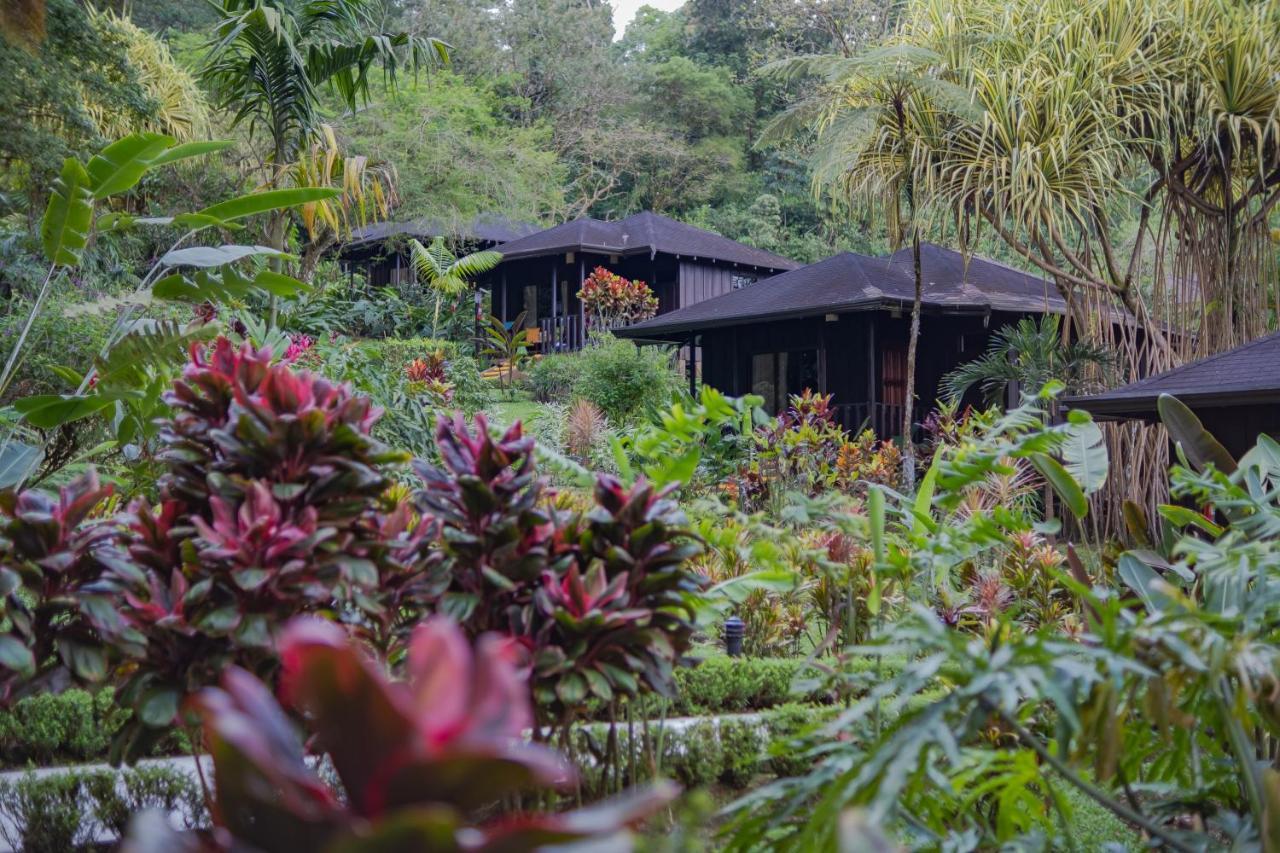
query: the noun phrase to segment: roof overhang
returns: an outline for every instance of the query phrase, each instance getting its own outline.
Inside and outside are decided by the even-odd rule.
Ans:
[[[1079,408],[1103,420],[1139,420],[1154,422],[1159,421],[1158,404],[1159,395],[1125,395],[1115,396],[1103,393],[1099,395],[1067,397],[1061,401],[1070,408]],[[1280,389],[1265,389],[1261,390],[1232,391],[1192,394],[1171,394],[1194,411],[1201,408],[1238,408],[1265,405],[1280,405]]]

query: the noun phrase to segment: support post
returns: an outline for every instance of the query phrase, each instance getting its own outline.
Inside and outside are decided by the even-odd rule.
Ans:
[[[585,324],[585,307],[580,297],[578,297],[579,309],[579,327],[580,347],[585,345],[587,337],[587,332]],[[579,254],[578,286],[580,293],[585,282],[585,259]]]
[[[696,397],[697,393],[696,382],[697,378],[696,367],[696,342],[697,338],[696,334],[690,334],[688,341],[688,348],[687,367],[689,382],[689,392],[692,397]]]
[[[506,272],[501,273],[501,280],[502,296],[501,300],[502,318],[504,323],[509,322],[508,304],[507,283]]]
[[[551,295],[550,350],[552,353],[556,352],[558,317],[558,264],[556,260],[552,260],[552,272]]]

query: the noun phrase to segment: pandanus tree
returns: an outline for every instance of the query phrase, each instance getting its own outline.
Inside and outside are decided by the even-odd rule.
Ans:
[[[444,298],[454,299],[466,292],[475,276],[492,269],[501,261],[502,255],[496,251],[484,250],[459,257],[452,252],[443,237],[436,237],[428,247],[415,239],[409,240],[411,265],[416,277],[429,288],[434,297],[432,336],[437,336],[441,303]]]
[[[1280,199],[1280,82],[1272,72],[1280,58],[1280,8],[1275,4],[1190,3],[1175,7],[1155,0],[1051,0],[1047,4],[1028,0],[914,0],[904,12],[896,43],[934,56],[929,77],[960,90],[972,109],[953,110],[951,96],[934,85],[901,102],[904,126],[930,130],[913,134],[909,147],[917,209],[932,209],[953,219],[965,241],[983,229],[993,232],[1026,262],[1052,278],[1068,299],[1074,332],[1111,348],[1127,380],[1235,345],[1263,333],[1278,301],[1274,252],[1269,244],[1269,219]],[[1167,443],[1156,431],[1134,426],[1112,432],[1112,453],[1134,461],[1112,481],[1119,494],[1149,503],[1159,500]],[[859,138],[859,106],[838,86],[826,86],[825,127]],[[833,169],[852,169],[865,145],[825,146]],[[862,125],[868,133],[892,134],[900,117],[888,111]],[[840,56],[806,59],[811,67],[838,70],[855,64]],[[1112,530],[1119,522],[1114,513],[1100,518]]]

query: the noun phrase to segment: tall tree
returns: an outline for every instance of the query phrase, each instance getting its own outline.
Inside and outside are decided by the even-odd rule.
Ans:
[[[323,122],[320,106],[321,89],[327,87],[345,109],[353,110],[370,99],[370,75],[380,71],[387,86],[395,87],[402,67],[415,72],[431,63],[448,61],[448,46],[437,39],[400,32],[378,32],[374,25],[379,5],[371,0],[214,0],[219,17],[202,74],[219,108],[230,110],[235,124],[247,123],[251,136],[264,133],[270,146],[266,156],[267,182],[274,187],[283,170],[315,138]],[[276,249],[285,247],[286,212],[275,212],[268,222],[267,244]]]
[[[964,91],[937,76],[941,57],[929,50],[899,44],[874,48],[849,57],[841,54],[793,58],[766,66],[765,72],[789,80],[804,79],[821,81],[770,125],[762,139],[764,143],[801,132],[815,134],[813,183],[816,193],[832,193],[843,199],[869,198],[881,202],[894,243],[909,242],[912,248],[914,288],[908,343],[906,386],[903,417],[903,472],[908,487],[914,483],[915,465],[913,444],[915,377],[923,291],[921,260],[922,231],[926,228],[920,190],[929,164],[918,155],[940,128],[940,108],[964,113],[970,109]]]

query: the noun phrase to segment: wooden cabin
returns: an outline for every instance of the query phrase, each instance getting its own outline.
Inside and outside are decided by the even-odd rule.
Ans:
[[[588,275],[599,265],[629,279],[640,279],[649,285],[659,301],[659,317],[751,285],[798,266],[796,262],[652,212],[644,212],[611,222],[588,218],[578,219],[505,242],[496,247],[503,255],[503,263],[480,278],[479,285],[491,291],[492,313],[509,323],[524,311],[526,327],[537,330],[538,344],[544,353],[579,349],[585,340],[586,316],[577,294]]]
[[[911,249],[905,249],[884,258],[845,253],[615,332],[641,342],[663,342],[693,348],[702,381],[730,395],[759,394],[774,414],[785,407],[789,396],[808,388],[831,395],[841,424],[852,431],[870,426],[882,439],[900,435],[905,401],[909,326],[915,287]],[[942,377],[959,364],[982,355],[992,332],[1025,316],[1066,312],[1066,303],[1052,282],[988,260],[927,243],[922,249],[923,299],[914,393],[921,420],[933,409]]]
[[[1159,396],[1166,394],[1176,397],[1194,412],[1206,428],[1237,459],[1256,444],[1261,433],[1280,439],[1280,332],[1276,332],[1222,353],[1210,356],[1097,395],[1068,398],[1063,401],[1066,405],[1088,411],[1100,420],[1140,420],[1153,423],[1160,422],[1157,407]]]

